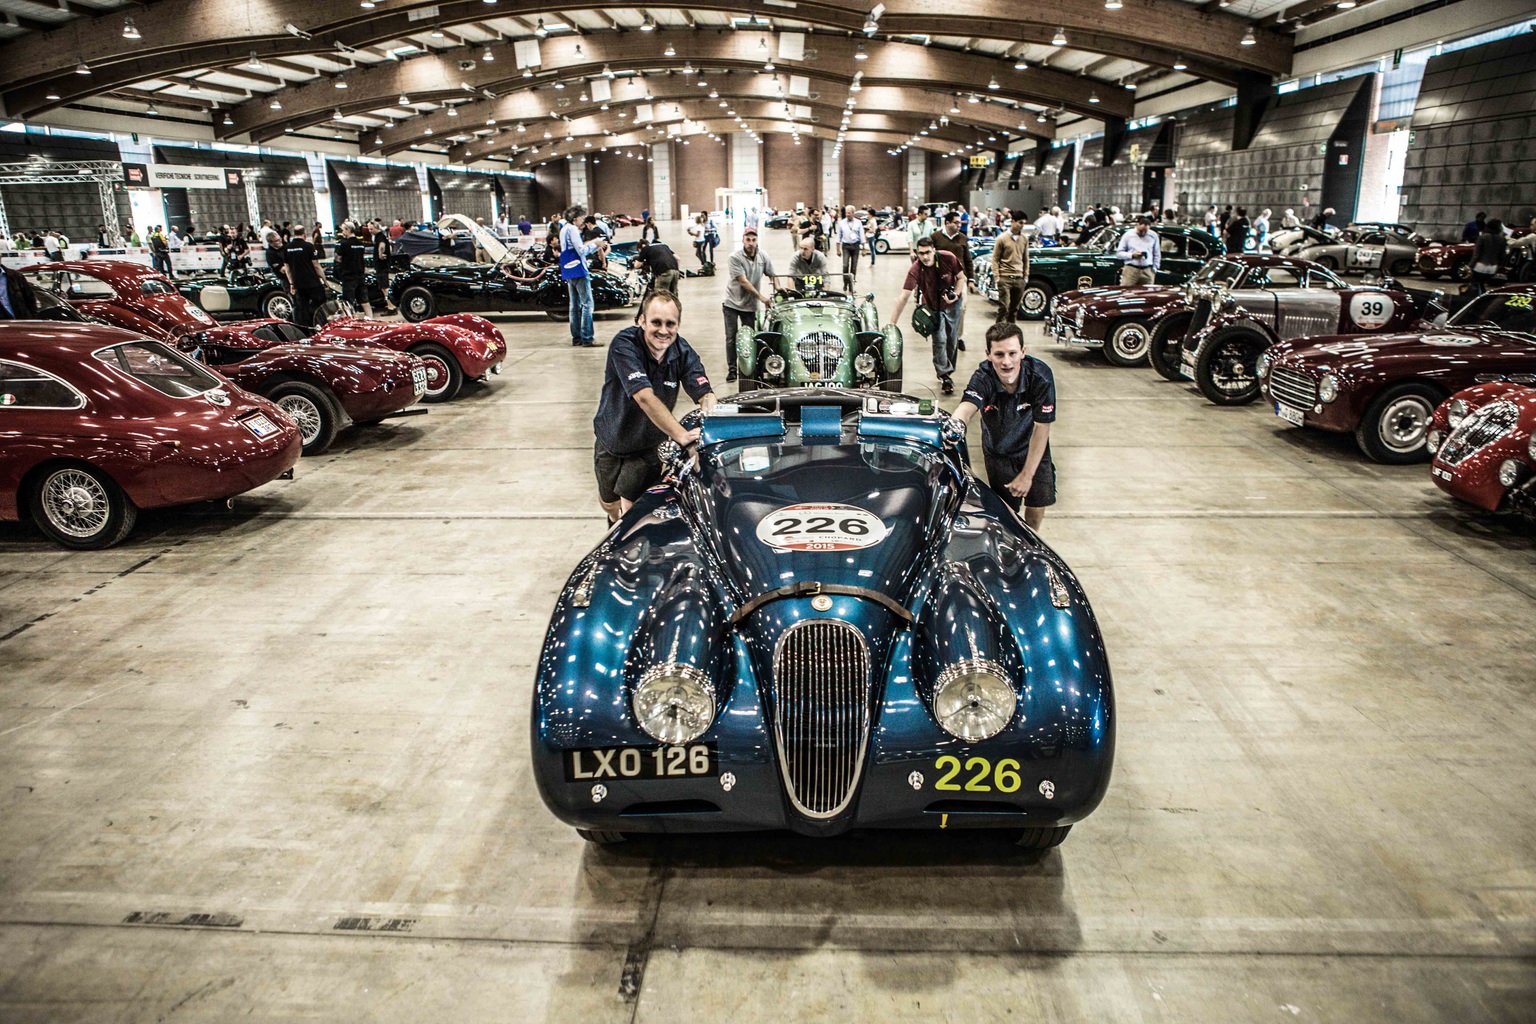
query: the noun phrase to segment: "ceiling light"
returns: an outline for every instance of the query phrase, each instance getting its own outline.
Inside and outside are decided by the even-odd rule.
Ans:
[[[339,89],[347,89],[348,85],[344,79],[338,77],[338,78],[334,80],[334,88]]]
[[[547,37],[548,31],[542,18],[539,18],[535,30],[535,34],[538,38],[542,39]]]
[[[968,99],[968,103],[974,104],[979,103],[979,98],[976,93],[971,93]]]
[[[664,56],[669,57],[675,57],[677,52],[674,45],[669,41],[664,51]]]
[[[282,105],[280,99],[274,95],[269,103],[270,110],[282,110]]]
[[[656,24],[652,16],[647,13],[644,17],[639,31],[646,32],[650,32],[655,30]]]
[[[376,135],[374,141],[374,145],[382,145],[383,141],[381,136]]]
[[[487,46],[484,51],[481,59],[484,62],[494,62],[495,58],[493,52],[489,46]]]
[[[122,33],[123,38],[133,40],[138,40],[142,38],[141,34],[136,27],[132,17],[126,17]]]
[[[440,39],[445,38],[445,34],[440,25],[435,25],[429,33],[432,38]]]
[[[1058,27],[1051,41],[1051,45],[1060,47],[1068,45],[1068,41],[1063,27]]]
[[[360,0],[360,7],[363,9],[373,9],[376,5],[374,0]]]
[[[1246,30],[1244,35],[1240,41],[1240,45],[1245,46],[1255,46],[1257,41],[1253,28],[1250,25]]]
[[[521,133],[526,131],[526,126],[522,123],[518,123],[515,128],[515,132]]]
[[[1016,58],[1013,66],[1015,70],[1023,71],[1027,69],[1028,65],[1024,57],[1021,55]]]
[[[1132,91],[1137,90],[1137,83],[1128,81],[1122,83],[1125,89]]]
[[[1122,0],[1105,0],[1104,5],[1104,9],[1113,11],[1122,9],[1123,5]]]
[[[447,111],[447,116],[451,117],[455,117],[459,116],[456,106],[448,106]]]
[[[1172,65],[1173,70],[1178,71],[1182,71],[1186,70],[1188,66],[1185,58],[1181,55],[1177,55]]]
[[[1356,0],[1340,0],[1337,4],[1338,9],[1344,10],[1353,9],[1356,5]]]
[[[153,102],[150,102],[146,110],[146,114],[149,116],[158,116],[159,112]]]
[[[1091,104],[1098,104],[1100,101],[1096,90],[1091,92],[1088,102]]]
[[[428,136],[435,134],[434,129],[429,126],[424,129],[424,134]]]
[[[497,121],[494,117],[487,117],[485,124],[488,126],[492,126],[496,125]]]
[[[1000,87],[1000,83],[994,75],[990,80],[987,87],[990,90],[998,90]]]
[[[565,89],[564,82],[556,81],[553,86],[555,90],[560,91]]]
[[[867,60],[868,56],[866,51],[865,44],[861,42],[857,45],[854,59],[859,60]]]
[[[410,100],[406,94],[400,94],[396,105],[404,107],[410,105]]]
[[[243,66],[249,70],[262,71],[264,66],[256,51],[250,51],[249,57]]]
[[[615,78],[615,74],[608,64],[604,64],[601,73],[605,78],[610,79]]]
[[[234,123],[228,111],[225,112],[221,123],[226,126],[230,126]]]
[[[949,109],[948,113],[952,114],[956,114],[960,112],[959,108],[957,103],[952,101],[952,105]]]
[[[56,89],[50,88],[46,94],[44,99],[51,101],[57,101],[61,99],[61,97]]]

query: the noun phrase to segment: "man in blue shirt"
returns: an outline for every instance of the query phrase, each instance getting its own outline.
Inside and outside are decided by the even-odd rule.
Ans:
[[[983,451],[989,486],[1016,512],[1023,508],[1025,522],[1033,531],[1041,528],[1046,507],[1056,502],[1056,474],[1049,447],[1051,424],[1056,420],[1056,398],[1053,374],[1044,362],[1024,352],[1022,331],[1016,323],[995,323],[986,331],[987,358],[973,374],[954,415],[962,430],[979,411],[983,427]]]
[[[607,253],[608,243],[600,239],[583,241],[581,225],[587,211],[583,205],[577,204],[565,211],[558,244],[561,273],[567,284],[572,345],[578,347],[594,347],[593,302],[590,277],[586,261],[595,252]]]
[[[666,292],[652,292],[643,301],[636,325],[621,330],[610,343],[599,407],[594,418],[594,465],[602,506],[614,522],[648,489],[660,481],[663,472],[658,449],[666,438],[687,446],[698,439],[699,430],[685,430],[672,413],[681,391],[685,391],[706,413],[717,401],[699,356],[679,333],[680,311],[676,297]]]
[[[1160,262],[1160,241],[1158,235],[1150,230],[1150,219],[1145,216],[1138,216],[1135,228],[1123,234],[1116,253],[1124,262],[1120,282],[1121,286],[1153,285]]]

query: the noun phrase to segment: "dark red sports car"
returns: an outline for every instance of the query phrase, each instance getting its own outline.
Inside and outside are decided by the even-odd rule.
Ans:
[[[467,313],[457,313],[414,323],[400,323],[360,317],[334,317],[310,336],[313,342],[347,346],[380,346],[421,356],[427,370],[427,389],[423,401],[444,402],[457,396],[466,380],[481,380],[492,374],[499,374],[509,348],[498,327],[483,317]]]
[[[1479,383],[1536,373],[1536,285],[1516,285],[1489,292],[1465,304],[1440,327],[1423,324],[1407,332],[1373,335],[1346,335],[1300,338],[1275,344],[1261,358],[1258,368],[1261,388],[1281,418],[1294,425],[1354,433],[1363,452],[1380,463],[1410,463],[1428,458],[1426,441],[1435,407],[1451,395]]]
[[[1524,383],[1502,381],[1479,385],[1460,392],[1436,408],[1427,444],[1432,455],[1431,476],[1436,484],[1453,497],[1489,511],[1508,512],[1536,522],[1536,386],[1536,375],[1524,377]]]
[[[273,400],[297,422],[303,435],[305,456],[325,452],[347,421],[367,425],[400,413],[423,397],[428,381],[426,366],[420,358],[382,348],[367,349],[309,344],[309,330],[281,320],[265,319],[222,325],[176,291],[167,278],[141,265],[116,260],[48,263],[25,271],[36,289],[66,298],[81,313],[90,318],[170,343],[218,368],[220,373],[243,388]]]
[[[301,455],[302,441],[297,426],[270,401],[231,386],[197,362],[161,342],[113,327],[40,321],[0,322],[0,519],[15,520],[27,515],[47,536],[70,548],[103,548],[119,542],[130,532],[140,509],[227,498],[259,486],[290,470]]]

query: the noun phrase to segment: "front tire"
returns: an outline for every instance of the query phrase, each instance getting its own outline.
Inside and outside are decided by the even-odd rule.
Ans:
[[[1070,832],[1072,825],[1060,827],[1032,827],[1019,830],[1014,838],[1015,845],[1024,849],[1044,851],[1059,846]]]
[[[889,253],[891,249],[890,242],[884,238],[875,240],[874,247],[877,254],[883,255]]]
[[[1019,315],[1028,320],[1037,321],[1043,319],[1047,314],[1050,300],[1054,292],[1051,286],[1043,282],[1030,281],[1022,292],[1019,305]]]
[[[445,347],[432,343],[425,343],[412,347],[409,351],[423,359],[426,364],[427,378],[427,389],[421,400],[427,403],[438,403],[450,401],[457,396],[463,385],[463,373],[456,359]]]
[[[568,321],[570,315],[568,309],[557,310],[553,309],[546,309],[546,314],[551,320],[559,322]]]
[[[272,388],[265,395],[296,422],[301,434],[303,456],[316,456],[327,450],[333,442],[340,428],[340,417],[331,396],[321,387],[302,381],[289,381]]]
[[[429,289],[418,285],[406,288],[401,295],[398,307],[404,319],[410,322],[419,322],[429,319],[434,315],[435,299]]]
[[[295,308],[293,298],[285,291],[277,290],[267,294],[261,301],[261,307],[264,315],[269,318],[293,321]]]
[[[1434,411],[1442,396],[1431,387],[1419,384],[1403,384],[1388,389],[1371,402],[1356,430],[1357,443],[1363,452],[1374,461],[1386,464],[1407,464],[1424,461],[1427,457],[1426,438]]]
[[[29,502],[33,520],[45,535],[64,547],[80,550],[92,550],[110,547],[122,541],[132,529],[139,510],[110,476],[83,463],[55,467],[43,474],[31,491]]]
[[[1389,274],[1394,277],[1402,277],[1407,275],[1412,272],[1414,265],[1413,260],[1404,258],[1396,261],[1391,264],[1389,268]]]
[[[1203,395],[1214,404],[1224,406],[1248,404],[1258,397],[1257,357],[1268,345],[1268,339],[1254,329],[1241,324],[1232,324],[1216,330],[1203,346],[1197,358],[1195,381]]]
[[[576,832],[584,840],[597,846],[610,846],[627,842],[629,837],[627,833],[609,830],[597,830],[577,828]]]
[[[1144,320],[1124,320],[1114,326],[1101,349],[1107,361],[1113,365],[1123,367],[1137,366],[1147,361],[1151,338],[1151,333]]]
[[[1336,271],[1340,268],[1338,262],[1333,256],[1321,255],[1314,261],[1319,265],[1330,271]]]
[[[1468,255],[1456,259],[1451,268],[1451,276],[1454,281],[1465,282],[1471,279],[1472,256]]]
[[[1192,320],[1192,313],[1180,313],[1167,316],[1152,329],[1148,347],[1148,360],[1153,369],[1166,380],[1179,381],[1183,379],[1180,369],[1184,336]]]

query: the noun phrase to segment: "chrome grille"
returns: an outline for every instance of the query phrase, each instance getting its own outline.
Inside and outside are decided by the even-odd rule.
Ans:
[[[814,379],[822,379],[834,377],[844,352],[844,341],[835,333],[824,331],[818,331],[803,336],[796,342],[796,351],[801,361]]]
[[[1326,315],[1311,315],[1291,313],[1282,313],[1277,332],[1283,340],[1311,335],[1331,333],[1337,327],[1336,318]]]
[[[1519,409],[1513,402],[1503,401],[1493,403],[1469,414],[1456,429],[1451,432],[1436,455],[1436,459],[1445,466],[1454,467],[1482,448],[1500,439],[1519,422]]]
[[[1295,409],[1310,410],[1318,403],[1317,386],[1318,382],[1308,374],[1283,366],[1274,366],[1270,373],[1269,386],[1271,397],[1280,402]]]
[[[1189,324],[1184,335],[1185,339],[1191,339],[1202,329],[1211,317],[1212,309],[1212,302],[1207,299],[1201,299],[1196,304]]]
[[[808,817],[823,819],[833,817],[848,807],[860,777],[870,730],[869,657],[864,637],[856,627],[839,620],[817,619],[795,624],[780,637],[774,655],[773,717],[781,772],[794,808]]]

